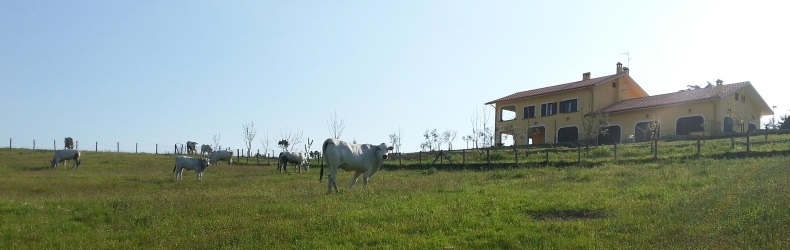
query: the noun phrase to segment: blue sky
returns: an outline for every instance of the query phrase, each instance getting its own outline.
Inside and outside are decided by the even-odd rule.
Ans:
[[[333,111],[347,124],[341,139],[378,144],[400,128],[403,132],[403,151],[419,151],[423,130],[457,130],[456,148],[464,143],[459,137],[470,133],[473,110],[486,107],[493,122],[493,111],[483,103],[519,91],[580,80],[583,72],[591,72],[593,77],[612,74],[618,61],[631,67],[631,76],[651,95],[677,91],[691,84],[703,85],[721,78],[726,83],[751,81],[770,106],[776,106],[777,117],[790,112],[790,102],[782,90],[788,89],[789,48],[787,4],[777,1],[347,1],[0,1],[0,146],[13,137],[15,146],[31,146],[34,139],[42,145],[70,136],[80,141],[82,149],[98,141],[100,150],[114,150],[117,141],[123,151],[133,151],[136,142],[142,151],[153,152],[155,143],[166,149],[189,140],[211,145],[213,135],[220,134],[223,147],[243,148],[242,124],[254,122],[259,133],[252,147],[261,148],[259,140],[267,130],[271,141],[278,141],[281,131],[303,131],[303,137],[321,141],[331,136],[326,125]],[[621,53],[629,51],[631,62]]]

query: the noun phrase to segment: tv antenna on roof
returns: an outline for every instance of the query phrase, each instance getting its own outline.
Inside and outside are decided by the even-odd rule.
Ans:
[[[629,67],[630,69],[630,51],[628,51],[624,53],[620,53],[620,55],[626,55],[627,57],[627,63],[626,67]]]

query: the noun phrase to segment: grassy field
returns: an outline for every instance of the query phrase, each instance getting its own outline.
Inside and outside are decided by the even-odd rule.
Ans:
[[[209,168],[199,183],[194,172],[185,173],[183,181],[173,181],[173,155],[83,152],[83,164],[79,169],[49,168],[52,151],[17,149],[0,149],[0,249],[58,248],[163,248],[215,249],[220,248],[369,248],[425,249],[446,248],[469,249],[513,248],[749,248],[790,249],[790,166],[790,157],[783,155],[722,160],[706,158],[665,159],[650,163],[623,165],[612,162],[583,167],[537,167],[487,171],[387,170],[377,173],[368,185],[348,189],[345,185],[352,174],[340,171],[341,193],[326,194],[326,180],[319,184],[317,167],[306,173],[277,173],[274,166],[222,165]]]

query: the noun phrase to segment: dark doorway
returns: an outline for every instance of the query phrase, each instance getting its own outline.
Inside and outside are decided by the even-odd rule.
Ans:
[[[730,117],[725,117],[724,120],[724,131],[722,132],[727,132],[729,133],[734,132],[733,127],[733,119]]]
[[[621,130],[620,126],[616,125],[614,126],[610,126],[606,128],[606,133],[602,134],[599,133],[598,138],[598,145],[612,145],[620,142]]]
[[[701,116],[693,116],[689,117],[683,117],[678,119],[676,123],[676,135],[688,135],[694,132],[704,132],[703,124],[705,119]]]
[[[563,127],[565,128],[560,128],[558,131],[558,143],[578,142],[578,128],[576,127]]]
[[[635,129],[634,142],[642,142],[652,140],[654,136],[654,132],[651,130],[651,126],[649,125],[656,123],[656,121],[644,121],[646,122],[641,122],[636,124]],[[660,136],[660,123],[656,129],[656,133],[657,132],[655,136]]]

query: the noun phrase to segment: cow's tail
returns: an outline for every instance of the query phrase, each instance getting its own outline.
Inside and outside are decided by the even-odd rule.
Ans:
[[[320,171],[319,178],[319,182],[323,181],[322,180],[323,175],[324,171],[324,163],[325,163],[327,159],[326,151],[328,144],[333,140],[330,138],[326,140],[325,141],[322,146],[322,153],[323,161],[321,161]]]

